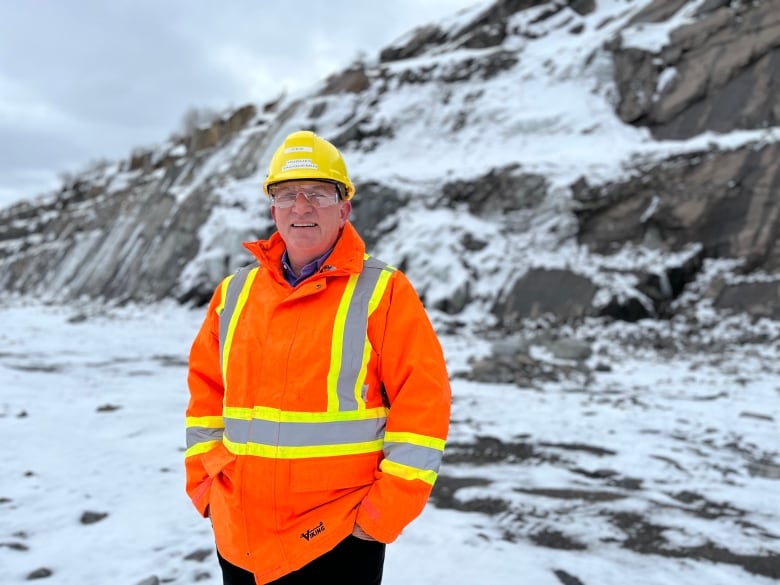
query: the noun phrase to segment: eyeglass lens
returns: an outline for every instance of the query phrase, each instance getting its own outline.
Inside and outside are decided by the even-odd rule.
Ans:
[[[324,193],[316,191],[308,191],[301,189],[286,189],[276,192],[272,192],[272,203],[277,207],[283,208],[292,207],[295,203],[299,194],[302,194],[310,204],[316,207],[325,207],[334,205],[338,203],[338,199],[335,193]]]

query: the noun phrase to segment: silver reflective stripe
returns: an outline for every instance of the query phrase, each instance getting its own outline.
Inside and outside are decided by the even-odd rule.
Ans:
[[[373,257],[369,257],[368,259],[364,260],[364,268],[371,268],[383,270],[395,270],[391,266]]]
[[[401,464],[419,469],[429,470],[438,472],[442,459],[443,453],[439,450],[431,448],[407,443],[389,442],[386,441],[383,448],[386,459]]]
[[[383,418],[349,421],[339,421],[308,423],[270,421],[256,418],[250,421],[237,419],[226,418],[226,437],[232,442],[240,444],[248,443],[286,447],[302,447],[360,443],[374,441],[383,437],[387,419]]]
[[[364,266],[356,284],[348,309],[345,323],[341,354],[342,360],[337,383],[337,392],[339,400],[339,411],[356,410],[358,406],[355,390],[362,367],[362,363],[367,336],[369,302],[382,272],[386,265],[371,259],[364,262]]]
[[[257,265],[249,265],[238,270],[228,283],[222,312],[219,319],[219,337],[220,365],[224,364],[224,348],[231,319],[236,308],[237,302],[246,280],[250,272]]]
[[[221,441],[223,436],[223,428],[192,427],[186,429],[186,444],[188,449],[196,444],[214,441]]]

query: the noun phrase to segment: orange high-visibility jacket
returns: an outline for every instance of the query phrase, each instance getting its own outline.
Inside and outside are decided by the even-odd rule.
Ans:
[[[304,565],[329,550],[351,533],[356,522],[375,539],[389,544],[422,511],[428,499],[440,465],[449,426],[451,391],[442,349],[423,306],[407,277],[396,269],[366,255],[363,241],[348,221],[335,248],[320,271],[293,288],[284,279],[280,263],[285,246],[277,232],[268,240],[244,244],[258,259],[259,266],[228,276],[217,288],[191,350],[188,380],[191,398],[187,409],[186,489],[199,513],[211,517],[218,550],[227,560],[254,573],[259,582],[271,581]]]

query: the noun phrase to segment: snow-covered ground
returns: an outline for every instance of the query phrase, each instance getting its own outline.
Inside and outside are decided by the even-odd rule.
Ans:
[[[450,457],[441,470],[442,487],[465,481],[449,503],[441,496],[388,549],[385,584],[526,584],[767,585],[775,580],[746,571],[739,563],[636,553],[620,543],[623,536],[612,519],[636,514],[652,525],[664,526],[665,541],[678,549],[709,543],[737,555],[757,555],[777,571],[780,525],[777,467],[780,408],[780,349],[777,342],[735,347],[719,356],[693,355],[663,360],[651,352],[629,349],[621,332],[604,331],[593,359],[610,363],[610,368],[593,368],[586,384],[575,376],[529,388],[453,379],[454,403]],[[0,309],[0,449],[0,582],[9,585],[49,571],[44,583],[63,585],[165,583],[221,583],[208,523],[196,514],[185,494],[183,469],[186,356],[203,312],[168,303],[120,308],[40,306],[7,302]],[[475,340],[444,336],[443,343],[453,371],[464,371],[469,356],[486,352]],[[534,452],[530,457],[469,458],[469,448],[488,438],[500,446],[530,445]],[[557,548],[538,544],[538,534],[561,534],[585,547]],[[499,511],[464,511],[470,502],[504,501]],[[554,361],[540,349],[534,357]],[[98,521],[85,523],[87,511]]]
[[[494,297],[522,268],[572,266],[612,293],[620,293],[620,267],[661,267],[669,258],[631,249],[607,258],[592,255],[571,238],[568,184],[583,174],[595,181],[619,178],[631,156],[657,158],[715,145],[729,149],[755,140],[778,141],[778,129],[699,136],[687,141],[653,141],[645,130],[624,125],[615,117],[611,63],[602,50],[593,62],[586,58],[647,3],[606,0],[584,21],[581,35],[545,36],[548,28],[566,30],[566,14],[534,24],[534,11],[516,14],[513,25],[534,35],[519,36],[506,47],[523,55],[514,70],[477,83],[400,85],[379,96],[321,97],[327,108],[317,123],[330,135],[339,134],[341,121],[369,114],[375,124],[392,126],[395,138],[379,143],[376,150],[345,152],[353,175],[422,194],[395,217],[402,228],[386,235],[373,252],[393,265],[413,257],[408,274],[431,306],[468,282],[475,300],[458,315],[433,315],[440,329],[459,333],[441,337],[453,377],[454,404],[450,440],[432,504],[387,551],[385,585],[670,585],[769,585],[780,577],[780,324],[709,315],[704,304],[673,321],[630,324],[596,321],[559,333],[592,347],[593,355],[582,363],[561,362],[541,343],[528,353],[538,371],[554,372],[525,386],[490,384],[464,378],[470,359],[490,356],[490,344],[470,333],[486,323]],[[220,584],[209,524],[198,516],[184,493],[183,459],[187,353],[204,312],[169,303],[113,308],[96,305],[43,306],[0,298],[0,552],[0,585],[21,583],[37,575],[50,585]],[[517,161],[551,180],[550,197],[526,225],[507,227],[454,210],[428,205],[442,180],[468,179]],[[255,174],[215,187],[223,204],[200,229],[201,253],[181,274],[184,285],[208,265],[221,277],[225,258],[240,253],[239,238],[268,224],[266,200],[257,194],[262,165]],[[658,47],[698,0],[667,23],[622,31],[626,45]],[[234,161],[242,140],[217,152],[187,188],[172,193],[182,201],[215,169]],[[419,70],[482,54],[479,50],[442,51],[417,57]],[[486,247],[467,256],[458,242],[467,234],[478,234]],[[301,112],[276,129],[279,136],[311,121]],[[613,269],[610,283],[600,282],[592,272],[607,264]],[[444,23],[447,30],[463,25],[473,13],[468,11]],[[128,176],[118,174],[111,189],[118,190]],[[387,66],[414,69],[415,61]],[[701,328],[685,324],[694,315]],[[465,128],[454,123],[467,113]]]

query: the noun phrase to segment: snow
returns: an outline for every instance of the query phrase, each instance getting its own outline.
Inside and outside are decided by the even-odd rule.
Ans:
[[[707,0],[695,0],[682,3],[677,13],[670,18],[660,23],[650,23],[644,22],[636,24],[624,31],[622,35],[623,47],[639,49],[654,53],[658,53],[669,43],[671,31],[694,22],[693,16]]]
[[[183,466],[186,357],[203,312],[169,303],[121,308],[93,305],[62,307],[5,301],[0,311],[6,326],[0,334],[0,436],[3,479],[0,483],[0,561],[4,584],[21,583],[34,570],[45,566],[54,573],[45,582],[52,585],[136,584],[153,575],[173,583],[220,583],[219,570],[213,553],[200,562],[183,558],[200,549],[214,550],[208,522],[200,518],[185,495]],[[614,451],[607,464],[601,456],[582,454],[578,465],[595,470],[605,465],[644,482],[643,497],[617,499],[610,504],[615,510],[642,511],[655,502],[669,502],[670,484],[747,511],[739,520],[768,528],[778,521],[777,481],[744,474],[738,449],[777,448],[779,369],[768,375],[763,367],[780,356],[778,343],[740,353],[718,364],[704,356],[679,357],[667,362],[650,355],[636,355],[616,342],[599,351],[611,355],[612,372],[600,372],[591,392],[552,382],[536,389],[453,380],[454,400],[450,443],[467,442],[484,435],[508,441],[530,436],[538,444],[582,443]],[[730,565],[639,555],[604,542],[615,530],[585,501],[570,501],[564,523],[569,535],[596,545],[583,552],[540,548],[522,537],[508,542],[509,519],[437,508],[432,505],[388,548],[385,583],[467,584],[514,583],[557,584],[556,569],[578,577],[585,583],[691,584],[767,584],[771,581]],[[533,518],[556,517],[562,513],[554,498],[513,492],[512,486],[547,489],[589,487],[562,467],[542,462],[522,465],[443,466],[442,475],[487,477],[493,484],[459,491],[458,498],[505,495]],[[741,529],[736,517],[700,521],[669,506],[652,520],[670,526],[669,541],[689,545],[707,538],[734,551],[755,552],[764,539]],[[441,336],[453,372],[486,349],[464,337]],[[109,514],[103,520],[86,526],[79,521],[83,511]],[[735,467],[734,475],[723,480],[722,467]],[[600,339],[619,338],[618,325]],[[759,410],[766,418],[745,416]]]

